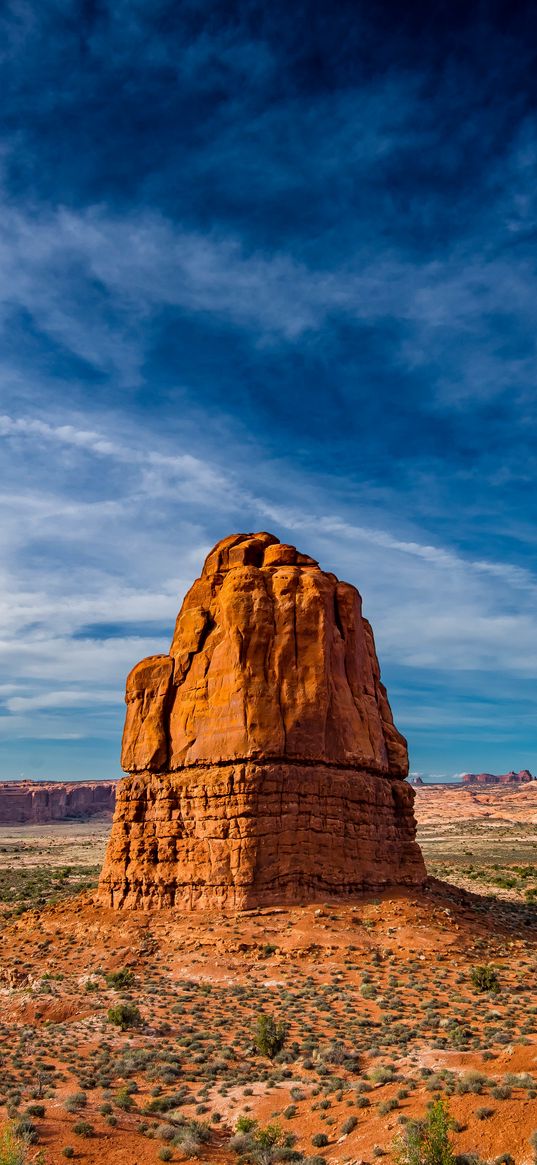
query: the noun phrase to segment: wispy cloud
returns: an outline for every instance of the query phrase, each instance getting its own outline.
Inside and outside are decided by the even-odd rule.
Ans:
[[[302,546],[363,591],[398,720],[408,730],[416,767],[437,771],[530,764],[535,754],[528,710],[537,642],[535,603],[536,242],[537,238],[535,71],[530,49],[533,21],[518,6],[498,31],[491,13],[449,10],[449,53],[438,56],[430,28],[411,11],[387,30],[382,13],[332,8],[320,26],[277,0],[254,22],[246,5],[231,22],[210,0],[205,21],[190,5],[86,5],[75,23],[56,6],[9,0],[0,13],[5,134],[0,142],[0,508],[0,743],[5,772],[43,763],[108,774],[118,752],[124,674],[143,653],[165,649],[178,606],[211,543],[232,529],[267,527]]]

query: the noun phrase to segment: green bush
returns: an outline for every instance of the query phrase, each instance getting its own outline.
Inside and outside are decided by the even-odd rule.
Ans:
[[[77,1135],[84,1137],[91,1137],[94,1133],[94,1128],[89,1122],[85,1121],[77,1121],[73,1126],[73,1132]]]
[[[123,968],[116,971],[111,971],[105,975],[105,979],[108,986],[116,990],[121,990],[130,987],[134,982],[135,977],[133,971],[128,968]]]
[[[327,1135],[323,1133],[317,1133],[312,1136],[312,1143],[315,1147],[319,1148],[327,1146],[329,1142],[329,1139]]]
[[[257,1128],[254,1133],[254,1141],[258,1149],[271,1149],[278,1145],[283,1139],[282,1131],[279,1125],[275,1123],[266,1126]]]
[[[439,1098],[431,1104],[426,1116],[423,1120],[407,1122],[400,1138],[395,1146],[395,1159],[399,1165],[454,1165],[454,1156],[449,1134],[452,1123],[447,1102]]]
[[[238,1118],[235,1126],[238,1133],[243,1133],[247,1134],[253,1131],[257,1124],[257,1120],[244,1115]]]
[[[500,989],[499,979],[496,970],[490,965],[476,965],[471,970],[470,976],[472,984],[475,990],[481,993],[491,992],[498,993]]]
[[[70,1159],[74,1157],[75,1151],[73,1147],[67,1144],[62,1151],[62,1155],[66,1158]]]
[[[287,1033],[287,1026],[281,1021],[277,1022],[272,1015],[267,1015],[263,1014],[258,1017],[254,1039],[255,1045],[260,1053],[272,1059],[281,1051],[284,1045]]]
[[[142,1017],[138,1007],[134,1004],[128,1003],[119,1003],[108,1010],[107,1018],[109,1022],[118,1026],[123,1030],[133,1027],[139,1027],[142,1023]]]

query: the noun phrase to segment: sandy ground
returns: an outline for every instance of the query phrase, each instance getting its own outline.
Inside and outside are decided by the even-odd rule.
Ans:
[[[321,1157],[330,1164],[394,1162],[394,1145],[408,1118],[423,1116],[430,1100],[445,1096],[457,1126],[451,1134],[456,1153],[476,1153],[487,1162],[509,1152],[517,1165],[532,1165],[530,1135],[537,1127],[537,909],[526,895],[533,877],[516,874],[536,862],[537,798],[531,786],[515,791],[419,790],[416,803],[421,839],[430,870],[450,868],[450,882],[472,887],[473,893],[433,878],[424,891],[390,891],[357,899],[245,912],[237,915],[113,912],[96,905],[91,889],[76,894],[76,873],[100,864],[110,823],[5,828],[0,835],[0,868],[5,874],[0,974],[0,1119],[18,1122],[33,1105],[36,1142],[28,1159],[60,1165],[66,1145],[86,1164],[146,1165],[166,1159],[240,1162],[232,1140],[238,1117],[251,1116],[262,1127],[274,1122],[306,1158]],[[287,1026],[282,1051],[272,1060],[255,1049],[255,1033],[261,1013]],[[140,1025],[123,1031],[109,1021],[108,1011],[121,1002],[139,1008]],[[472,983],[472,969],[481,964],[496,969],[498,991],[480,993]],[[35,909],[35,894],[43,895],[44,870],[63,888],[53,903]],[[130,970],[133,981],[117,989],[105,976],[116,969]],[[497,887],[489,878],[516,878],[515,887]]]

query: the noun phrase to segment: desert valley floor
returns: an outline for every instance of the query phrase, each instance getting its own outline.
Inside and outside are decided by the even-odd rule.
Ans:
[[[491,1162],[507,1155],[518,1165],[529,1165],[535,1159],[530,1137],[537,1128],[537,784],[514,788],[426,788],[416,791],[419,837],[431,879],[426,891],[399,891],[297,907],[253,910],[236,915],[116,912],[95,905],[92,898],[110,827],[109,820],[42,826],[0,827],[0,903],[2,934],[0,994],[0,1119],[11,1122],[32,1140],[30,1160],[56,1165],[70,1157],[84,1162],[135,1165],[190,1158],[239,1164],[254,1136],[259,1153],[276,1141],[289,1161],[367,1162],[396,1160],[394,1146],[407,1118],[422,1115],[432,1098],[446,1097],[452,1114],[454,1152]],[[287,1026],[282,1050],[272,1059],[255,1048],[254,1031],[262,1013]],[[495,968],[498,990],[478,991],[472,980],[473,968]]]

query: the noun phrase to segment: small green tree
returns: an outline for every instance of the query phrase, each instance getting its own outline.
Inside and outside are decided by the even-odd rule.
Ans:
[[[142,1017],[138,1007],[134,1004],[128,1003],[119,1003],[108,1010],[107,1018],[109,1022],[118,1026],[123,1030],[134,1027],[139,1027],[142,1023]]]
[[[273,1016],[262,1014],[258,1017],[254,1039],[255,1045],[260,1053],[272,1059],[281,1051],[284,1045],[287,1033],[287,1026],[283,1021],[276,1022]]]
[[[499,979],[496,970],[490,965],[478,965],[472,968],[470,975],[472,984],[475,990],[481,993],[491,992],[498,993],[500,989]]]
[[[454,1165],[455,1160],[449,1134],[452,1123],[447,1102],[440,1098],[432,1103],[424,1120],[408,1121],[400,1138],[395,1146],[395,1155],[398,1165]]]

